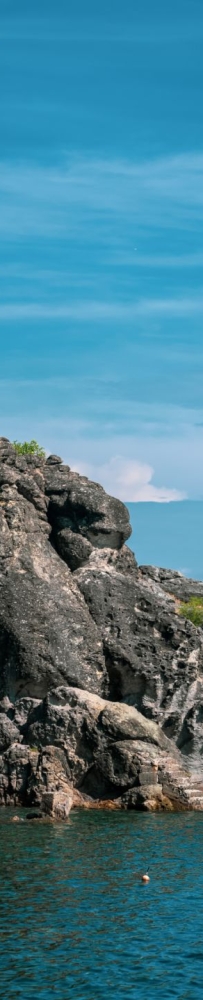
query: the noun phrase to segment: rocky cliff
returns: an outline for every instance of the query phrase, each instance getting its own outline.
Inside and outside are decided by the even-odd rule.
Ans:
[[[203,744],[203,631],[179,616],[179,602],[193,594],[203,594],[203,584],[184,579],[180,574],[148,567],[139,567],[126,543],[131,533],[128,511],[121,502],[107,495],[102,487],[75,473],[54,454],[46,460],[31,456],[19,456],[8,440],[0,438],[0,801],[36,805],[66,816],[71,804],[86,805],[109,803],[111,807],[144,808],[203,807],[203,788],[187,766],[195,752],[201,755]]]

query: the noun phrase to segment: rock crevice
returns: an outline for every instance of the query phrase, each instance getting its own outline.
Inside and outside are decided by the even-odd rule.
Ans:
[[[73,804],[109,801],[124,808],[164,808],[169,801],[189,806],[186,792],[178,794],[182,776],[184,790],[190,779],[185,780],[186,757],[200,760],[203,748],[203,631],[179,616],[180,601],[203,593],[203,584],[188,580],[176,572],[150,567],[138,567],[135,557],[126,544],[131,532],[127,508],[119,501],[107,495],[103,488],[74,472],[54,455],[45,460],[36,456],[20,456],[6,439],[0,438],[0,765],[1,801],[22,801],[35,804],[47,793],[46,810],[50,801],[54,810],[60,814],[60,786],[62,790],[61,814],[66,815],[64,781],[68,788],[67,795]],[[201,799],[199,784],[194,802]],[[61,777],[55,778],[58,767]]]

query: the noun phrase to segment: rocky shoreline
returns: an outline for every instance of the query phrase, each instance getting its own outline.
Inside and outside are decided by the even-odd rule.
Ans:
[[[41,809],[44,815],[66,818],[71,808],[174,809],[203,808],[203,778],[195,762],[202,759],[203,742],[203,630],[179,616],[180,601],[189,599],[190,595],[203,595],[203,584],[188,580],[177,573],[152,567],[138,567],[133,554],[126,544],[131,532],[128,512],[123,503],[107,495],[102,487],[73,472],[55,455],[47,459],[17,455],[9,440],[0,438],[0,803]]]

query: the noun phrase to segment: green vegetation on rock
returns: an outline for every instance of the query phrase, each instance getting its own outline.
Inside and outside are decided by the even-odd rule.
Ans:
[[[18,454],[27,455],[32,454],[30,455],[35,455],[41,458],[45,458],[45,452],[43,448],[33,439],[29,442],[26,442],[26,441],[22,443],[15,440],[13,443],[13,445],[15,449]]]
[[[191,596],[188,602],[181,604],[179,611],[179,614],[185,618],[190,620],[194,625],[199,626],[203,626],[203,597],[197,596]]]

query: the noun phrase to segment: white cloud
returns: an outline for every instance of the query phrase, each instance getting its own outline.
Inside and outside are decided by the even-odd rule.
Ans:
[[[167,316],[171,317],[199,315],[203,314],[203,296],[165,299],[141,299],[136,302],[128,303],[113,301],[86,300],[67,303],[55,306],[50,303],[25,302],[1,303],[0,308],[0,319],[7,321],[38,319],[69,320],[83,322],[91,322],[109,320],[118,322],[131,321],[143,316]]]
[[[173,501],[179,501],[185,499],[186,494],[174,488],[159,487],[155,486],[152,482],[154,471],[150,465],[132,460],[127,460],[121,456],[116,456],[103,465],[89,465],[82,463],[75,463],[74,468],[82,474],[87,476],[95,481],[100,482],[108,492],[124,501],[143,502],[152,501],[162,503],[167,503]]]

